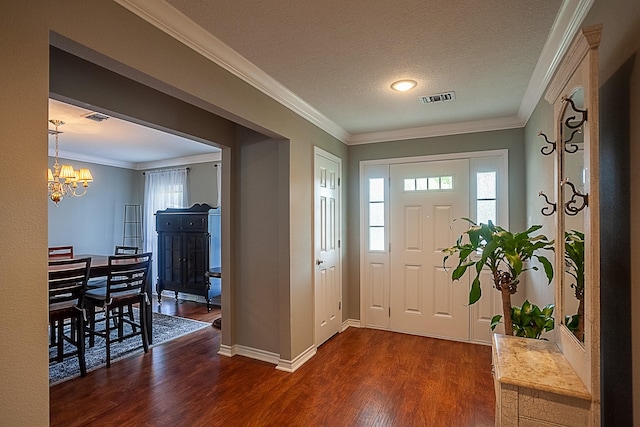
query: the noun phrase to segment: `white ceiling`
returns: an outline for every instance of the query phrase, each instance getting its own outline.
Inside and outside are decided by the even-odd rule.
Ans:
[[[348,144],[352,144],[519,127],[524,126],[551,77],[560,59],[594,0],[455,0],[348,0],[277,2],[261,0],[114,0],[120,4]],[[425,105],[418,102],[418,96],[455,90],[455,102]],[[415,79],[419,84],[414,90],[404,93],[392,91],[389,84],[401,78]],[[110,156],[113,150],[103,149],[97,156]],[[135,142],[129,141],[127,151],[133,155]],[[154,160],[137,157],[135,163]]]
[[[64,158],[133,169],[145,169],[219,160],[220,150],[208,145],[113,117],[100,122],[89,120],[84,116],[96,112],[49,98],[49,120],[61,120],[65,123],[59,127],[59,156]],[[49,155],[53,156],[55,152],[55,136],[49,135]],[[49,129],[54,130],[55,126],[49,122]]]

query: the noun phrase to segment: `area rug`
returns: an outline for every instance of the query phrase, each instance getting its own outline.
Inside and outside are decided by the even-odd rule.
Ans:
[[[204,322],[178,317],[166,315],[153,312],[153,343],[150,347],[159,345],[206,327],[211,327],[211,323]],[[49,367],[50,387],[73,378],[80,376],[80,371],[77,356],[71,356],[59,363],[55,362],[50,363]],[[111,350],[111,364],[118,360],[137,354],[143,353],[142,340],[139,335],[126,339],[120,343],[112,343]],[[106,366],[106,352],[104,339],[97,336],[94,347],[89,348],[87,344],[85,353],[87,372]],[[54,349],[50,349],[50,356],[54,350]],[[111,333],[116,334],[116,330]]]

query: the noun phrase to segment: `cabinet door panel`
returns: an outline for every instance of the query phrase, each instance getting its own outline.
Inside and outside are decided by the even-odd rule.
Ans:
[[[161,245],[162,269],[159,273],[161,279],[165,287],[172,285],[181,283],[182,267],[182,233],[164,233],[162,239]]]
[[[186,247],[185,253],[186,259],[184,275],[184,287],[201,288],[206,287],[207,281],[204,273],[208,270],[208,254],[209,234],[193,233],[194,234],[184,233],[184,239]]]

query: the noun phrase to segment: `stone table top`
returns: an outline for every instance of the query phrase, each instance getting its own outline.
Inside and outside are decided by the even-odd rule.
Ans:
[[[493,334],[494,367],[496,378],[499,382],[583,399],[590,400],[592,396],[556,344],[552,342],[541,340]]]

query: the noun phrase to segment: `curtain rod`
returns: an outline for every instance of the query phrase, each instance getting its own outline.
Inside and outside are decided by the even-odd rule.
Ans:
[[[190,168],[188,167],[184,168],[180,168],[166,169],[160,169],[156,170],[148,171],[149,173],[160,172],[176,171],[185,170],[188,172],[190,171]],[[141,173],[144,175],[147,173],[145,172]]]

